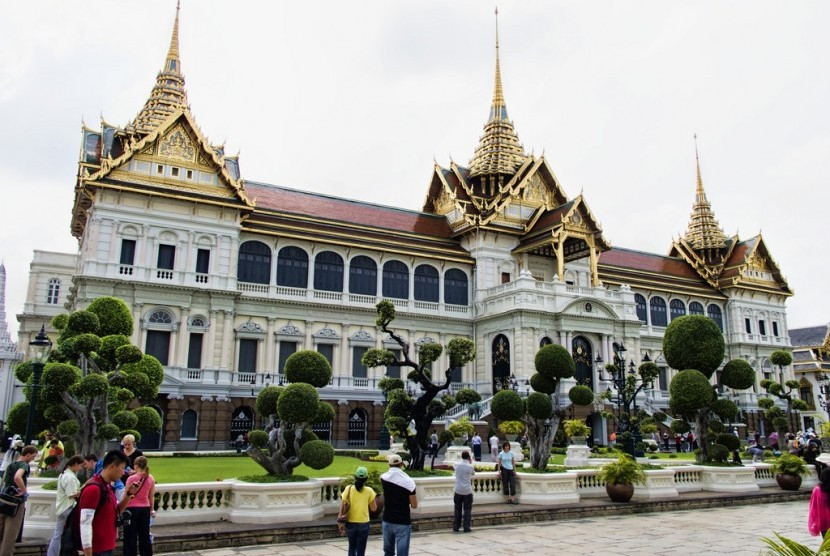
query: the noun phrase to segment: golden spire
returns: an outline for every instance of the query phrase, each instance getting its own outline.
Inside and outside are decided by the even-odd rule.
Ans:
[[[184,77],[181,71],[181,66],[179,50],[179,21],[180,3],[177,2],[176,13],[169,48],[162,71],[158,73],[156,83],[149,98],[133,123],[126,128],[139,133],[151,133],[176,110],[187,106],[187,98]]]
[[[725,247],[726,238],[716,218],[709,202],[706,197],[701,176],[696,133],[695,135],[696,173],[697,179],[695,201],[689,225],[684,238],[695,250],[718,250]],[[710,251],[707,255],[713,255]]]
[[[470,162],[470,177],[482,175],[496,176],[513,175],[525,160],[526,155],[516,133],[512,123],[508,119],[501,78],[498,33],[498,11],[496,8],[496,54],[494,92],[489,117],[484,127],[484,132]]]

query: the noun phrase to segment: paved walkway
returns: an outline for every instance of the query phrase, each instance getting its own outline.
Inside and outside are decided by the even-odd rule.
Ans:
[[[757,556],[765,547],[760,538],[766,536],[773,537],[775,530],[816,550],[819,540],[810,536],[806,529],[806,517],[808,501],[726,507],[714,509],[590,518],[519,526],[479,527],[469,534],[446,532],[426,532],[413,534],[410,555],[480,556],[486,553],[506,554],[595,555],[676,555],[723,554]],[[338,556],[346,553],[347,541],[339,539],[288,545],[278,545],[209,550],[188,553],[193,555],[216,556],[272,556]],[[371,536],[367,551],[369,555],[383,554],[379,536]]]

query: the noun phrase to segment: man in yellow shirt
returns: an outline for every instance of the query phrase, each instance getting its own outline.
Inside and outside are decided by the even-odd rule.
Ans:
[[[349,546],[348,551],[349,556],[364,556],[369,534],[370,509],[372,512],[377,511],[376,494],[372,488],[365,485],[368,475],[368,470],[364,467],[358,467],[355,472],[355,480],[354,485],[348,485],[341,495],[342,500],[338,520],[338,525],[341,535],[347,534]],[[345,512],[345,504],[348,504],[348,510]]]
[[[55,436],[51,430],[47,430],[45,436],[45,440],[44,445],[41,451],[40,459],[38,467],[39,469],[39,473],[46,469],[47,465],[46,463],[46,459],[49,455],[49,451],[51,447],[50,444]],[[58,440],[58,445],[62,452],[65,453],[65,449],[62,441]]]

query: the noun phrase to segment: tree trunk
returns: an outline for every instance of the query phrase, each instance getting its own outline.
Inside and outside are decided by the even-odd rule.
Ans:
[[[531,466],[539,470],[546,470],[551,454],[551,450],[554,440],[561,418],[559,415],[554,415],[550,418],[550,422],[546,433],[545,420],[527,417],[525,421],[530,449],[530,460]]]
[[[294,435],[294,451],[295,455],[289,458],[285,456],[287,445],[285,441],[283,428],[269,424],[266,430],[269,434],[267,453],[253,445],[247,450],[248,455],[271,475],[288,476],[293,475],[293,470],[301,464],[300,457],[300,441],[306,422],[289,429]],[[271,423],[275,422],[273,416],[271,416]]]
[[[705,408],[698,411],[695,422],[696,424],[696,432],[695,436],[698,442],[700,451],[700,462],[709,462],[708,441],[708,437],[709,409]]]

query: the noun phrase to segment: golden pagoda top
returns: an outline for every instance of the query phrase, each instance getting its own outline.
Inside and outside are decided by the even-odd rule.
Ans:
[[[508,118],[503,92],[500,71],[498,31],[498,11],[496,8],[496,58],[494,92],[489,117],[484,127],[484,132],[469,164],[469,176],[473,177],[481,175],[513,175],[525,160],[526,156],[512,123]]]
[[[172,114],[178,109],[188,106],[184,77],[181,71],[181,65],[179,53],[179,17],[180,5],[177,1],[176,14],[169,49],[165,61],[163,69],[158,73],[156,83],[146,103],[132,124],[127,126],[127,130],[144,134],[152,132]]]
[[[695,136],[695,144],[697,179],[696,194],[690,221],[684,239],[696,250],[715,250],[724,248],[726,244],[726,237],[716,218],[704,191],[700,169],[696,135]]]

